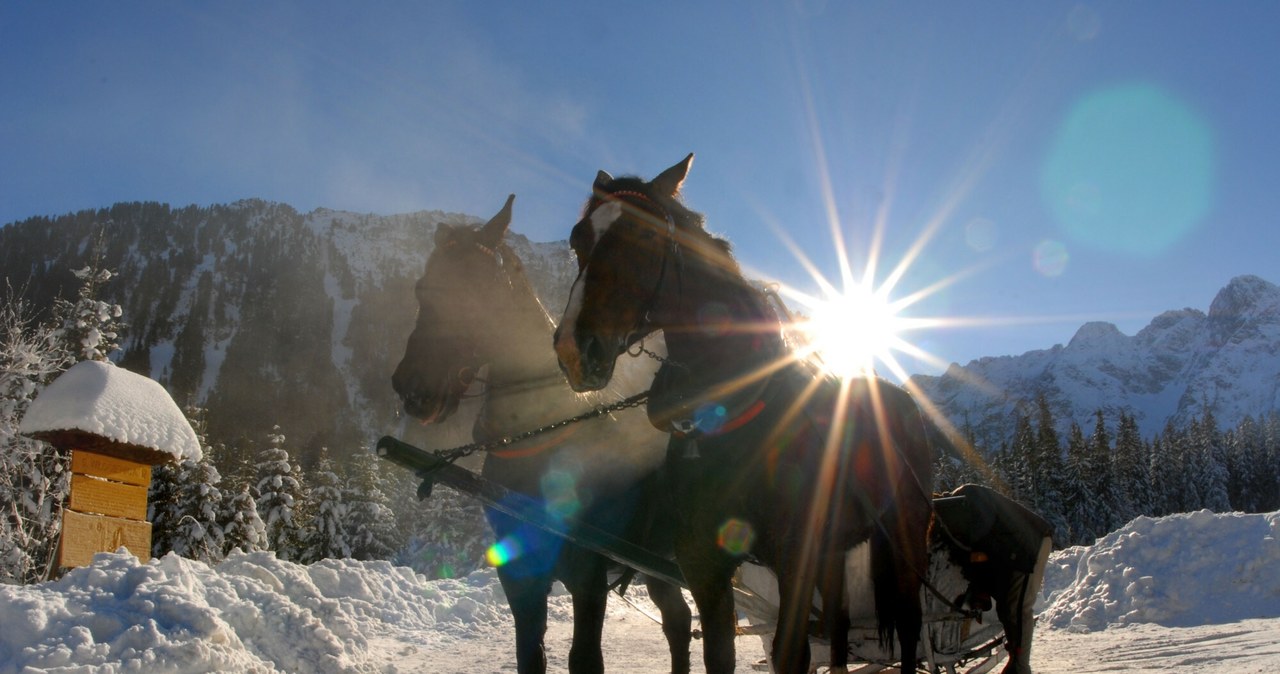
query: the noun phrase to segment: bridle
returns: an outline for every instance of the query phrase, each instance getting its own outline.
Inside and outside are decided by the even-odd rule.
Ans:
[[[510,388],[515,389],[532,387],[534,383],[541,385],[541,379],[537,382],[515,382],[508,384],[494,384],[487,378],[480,377],[478,371],[468,366],[461,367],[456,375],[457,383],[461,385],[463,390],[459,397],[463,399],[477,398]],[[510,288],[514,288],[515,284],[503,253],[504,249],[510,250],[501,240],[497,246],[490,247],[474,240],[466,242],[493,260],[496,266],[496,276]],[[439,250],[449,250],[458,247],[462,242],[455,238],[440,246]],[[480,382],[484,386],[480,392],[472,394],[466,392],[472,382]],[[464,377],[468,373],[473,375],[469,378]]]
[[[667,244],[663,248],[663,255],[657,281],[647,300],[643,303],[640,323],[628,334],[624,343],[628,345],[632,344],[632,336],[638,334],[642,336],[652,331],[651,315],[663,289],[669,267],[674,266],[677,284],[677,302],[682,304],[683,292],[684,262],[674,218],[668,210],[644,193],[632,190],[621,190],[614,192],[603,193],[601,202],[612,199],[626,204],[625,197],[642,202],[645,207],[641,211],[654,211],[665,220]]]

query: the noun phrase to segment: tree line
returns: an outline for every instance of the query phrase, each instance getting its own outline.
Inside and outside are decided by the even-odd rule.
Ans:
[[[964,439],[953,444],[966,450],[940,453],[937,459],[935,484],[943,491],[968,481],[989,484],[1041,514],[1053,527],[1056,546],[1086,545],[1140,516],[1157,516],[1206,509],[1216,512],[1269,512],[1280,509],[1280,415],[1273,411],[1260,419],[1245,417],[1235,427],[1221,430],[1211,410],[1182,428],[1169,423],[1151,439],[1142,439],[1134,416],[1122,411],[1112,427],[1102,410],[1095,411],[1089,433],[1073,420],[1063,438],[1058,431],[1058,422],[1043,394],[1035,400],[1032,412],[1017,410],[1013,436],[994,448],[975,447],[971,425],[960,430]]]

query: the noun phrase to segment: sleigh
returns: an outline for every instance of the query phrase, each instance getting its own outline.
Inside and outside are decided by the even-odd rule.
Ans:
[[[550,515],[534,500],[506,489],[431,453],[387,436],[378,441],[376,451],[383,458],[414,471],[423,480],[418,497],[426,499],[435,483],[444,484],[480,500],[485,506],[521,520],[645,574],[687,587],[675,562],[589,525]],[[984,674],[1003,661],[1004,632],[992,609],[978,614],[957,609],[953,600],[967,594],[968,584],[942,544],[932,544],[926,591],[922,592],[924,621],[919,652],[922,667],[935,674]],[[850,673],[869,674],[897,667],[896,649],[885,649],[879,641],[874,618],[868,545],[863,544],[850,551],[845,569],[852,622],[850,632]],[[741,566],[734,580],[735,605],[741,618],[738,635],[763,639],[767,653],[776,625],[778,605],[777,582],[768,568],[748,563]],[[821,636],[810,636],[814,662],[820,666],[827,662],[828,644]],[[767,662],[758,667],[767,672]]]
[[[952,600],[967,593],[968,585],[942,545],[932,545],[928,581],[932,588],[922,592],[924,626],[919,645],[920,666],[935,674],[982,674],[995,668],[1004,658],[1004,632],[992,608],[979,614],[960,611],[952,605]],[[868,544],[863,544],[850,551],[846,565],[846,584],[852,621],[849,636],[849,671],[858,674],[896,670],[899,659],[896,648],[885,648],[878,639],[872,595]],[[735,605],[748,624],[740,627],[739,634],[760,636],[764,650],[768,654],[777,619],[778,603],[776,579],[766,567],[743,563],[734,579]],[[814,662],[820,669],[827,664],[829,653],[828,641],[811,633],[810,642]],[[756,667],[764,672],[770,670],[766,662]]]

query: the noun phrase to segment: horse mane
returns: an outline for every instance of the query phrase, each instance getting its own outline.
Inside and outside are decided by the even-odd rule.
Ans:
[[[716,266],[737,277],[743,276],[740,266],[732,254],[732,244],[726,239],[712,233],[706,229],[704,215],[685,206],[680,194],[668,195],[655,192],[649,183],[638,176],[626,175],[615,178],[610,184],[610,192],[625,191],[639,192],[663,208],[671,218],[677,230],[685,235],[681,241],[682,245],[692,245]],[[600,200],[599,195],[592,195],[584,206],[583,214],[592,209]]]

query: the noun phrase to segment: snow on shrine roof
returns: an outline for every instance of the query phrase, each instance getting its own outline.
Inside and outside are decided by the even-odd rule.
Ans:
[[[82,431],[117,442],[153,450],[177,460],[187,459],[200,460],[202,452],[194,430],[174,401],[158,382],[109,363],[89,360],[74,365],[46,387],[30,405],[19,427],[21,434],[35,435],[61,431]]]

